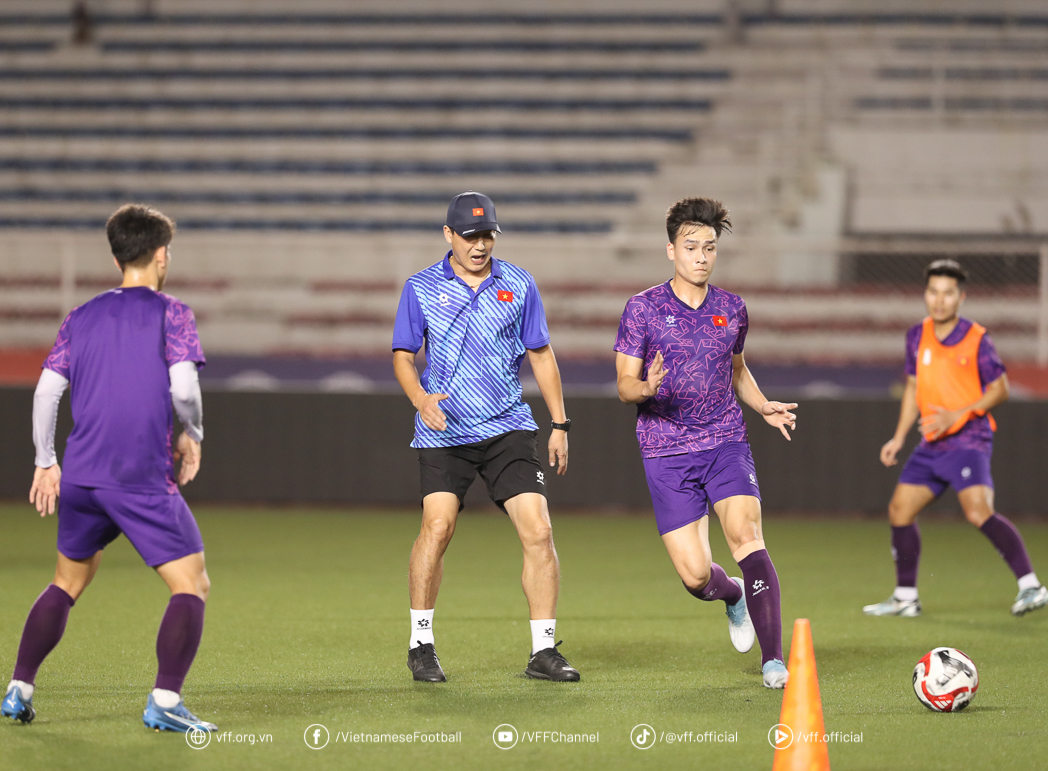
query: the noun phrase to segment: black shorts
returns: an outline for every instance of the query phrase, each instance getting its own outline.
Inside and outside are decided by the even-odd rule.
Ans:
[[[432,493],[451,492],[459,497],[459,511],[463,508],[464,497],[479,472],[485,483],[490,498],[505,513],[504,502],[519,494],[532,492],[546,495],[545,474],[537,456],[537,431],[515,430],[478,442],[448,447],[418,449],[421,477],[421,494],[423,498]]]

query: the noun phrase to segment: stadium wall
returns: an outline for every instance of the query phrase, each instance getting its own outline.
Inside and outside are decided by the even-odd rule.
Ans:
[[[411,447],[413,409],[399,396],[214,391],[206,393],[206,433],[201,474],[184,491],[190,501],[412,506],[418,503],[417,461]],[[750,434],[766,511],[884,512],[900,467],[885,470],[878,461],[879,448],[895,428],[898,404],[889,400],[813,400],[801,405],[799,428],[789,443],[748,410]],[[567,407],[572,420],[570,472],[565,478],[547,475],[551,508],[648,509],[650,504],[634,433],[634,409],[609,398],[568,398]],[[1006,513],[1048,514],[1042,443],[1048,432],[1048,402],[1012,402],[994,410],[999,426],[993,462],[999,510]],[[0,447],[0,499],[25,499],[31,479],[33,452],[31,437],[32,389],[23,388],[0,388],[0,422],[8,439]],[[60,456],[72,422],[65,399],[58,428]],[[469,506],[490,507],[479,479],[466,499]],[[531,402],[539,426],[548,425],[549,416],[540,400]],[[953,492],[936,505],[941,509],[957,511]]]

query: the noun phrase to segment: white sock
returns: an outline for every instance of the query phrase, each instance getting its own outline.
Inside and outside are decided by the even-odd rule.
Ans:
[[[904,601],[913,601],[918,599],[918,591],[916,587],[901,587],[897,586],[894,591],[893,595],[897,600]]]
[[[1031,572],[1026,574],[1018,579],[1018,586],[1020,592],[1030,588],[1036,588],[1041,585],[1035,572]]]
[[[556,619],[541,619],[539,620],[531,620],[530,624],[532,640],[532,654],[544,649],[554,647],[556,623]]]
[[[159,707],[163,709],[171,709],[177,706],[181,700],[180,694],[169,690],[156,688],[152,692],[154,703]]]
[[[411,629],[411,636],[409,642],[409,650],[418,647],[423,644],[434,644],[433,623],[435,609],[421,610],[410,609]]]
[[[12,680],[9,684],[5,692],[9,692],[14,687],[20,687],[22,695],[25,699],[31,699],[35,690],[35,686],[19,680]]]

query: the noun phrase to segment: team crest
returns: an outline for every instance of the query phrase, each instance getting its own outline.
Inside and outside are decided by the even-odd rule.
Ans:
[[[665,323],[667,327],[676,327],[676,317],[671,315],[665,316]]]

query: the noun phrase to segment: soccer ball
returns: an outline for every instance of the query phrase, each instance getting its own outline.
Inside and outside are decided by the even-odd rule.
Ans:
[[[960,650],[948,647],[940,647],[934,649],[921,658],[914,669],[913,678],[913,687],[918,699],[931,710],[941,712],[957,712],[969,705],[979,685],[977,670],[972,660]]]

